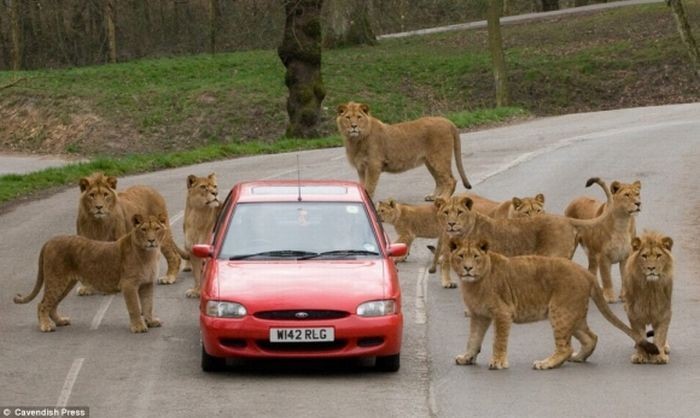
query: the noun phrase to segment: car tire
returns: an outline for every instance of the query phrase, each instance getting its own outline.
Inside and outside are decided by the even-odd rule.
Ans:
[[[375,362],[375,370],[383,372],[395,372],[399,370],[400,366],[400,353],[394,355],[384,356],[377,356]]]
[[[225,358],[213,356],[209,355],[204,348],[202,344],[201,357],[201,367],[203,371],[208,372],[216,372],[221,371],[225,368],[226,364]]]

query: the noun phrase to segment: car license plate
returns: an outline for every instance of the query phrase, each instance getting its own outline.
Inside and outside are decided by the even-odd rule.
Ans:
[[[325,328],[270,328],[270,342],[281,342],[285,343],[294,342],[325,342],[334,341],[334,328],[330,327]]]

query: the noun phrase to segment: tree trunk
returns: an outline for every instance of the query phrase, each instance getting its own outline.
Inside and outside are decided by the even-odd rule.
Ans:
[[[371,0],[357,0],[353,1],[339,0],[326,1],[327,14],[326,12],[326,21],[323,45],[330,48],[354,45],[372,45],[376,44],[376,36],[371,28],[370,17]]]
[[[510,105],[510,100],[507,82],[506,66],[500,27],[500,14],[502,10],[502,0],[489,0],[487,15],[487,19],[489,46],[492,58],[496,93],[496,104],[498,107]]]
[[[117,59],[116,40],[116,32],[114,14],[114,9],[113,0],[105,0],[104,7],[104,12],[106,31],[107,41],[108,45],[109,63],[116,63]]]
[[[542,11],[546,11],[559,10],[560,8],[559,4],[559,0],[542,0]]]
[[[216,53],[216,41],[218,29],[218,25],[219,15],[220,12],[219,7],[218,0],[209,0],[209,39],[209,47],[211,55]]]
[[[286,132],[287,137],[309,138],[319,136],[318,127],[320,119],[320,108],[326,92],[323,83],[321,73],[321,43],[322,39],[320,17],[323,0],[285,0],[286,19],[283,39],[281,44],[278,48],[278,54],[286,70],[285,83],[289,91],[287,103],[287,110],[289,117],[289,122]]]
[[[16,71],[21,70],[22,47],[21,30],[20,13],[19,0],[10,0],[9,10],[11,30],[12,50],[11,65],[11,69]]]
[[[681,39],[688,51],[691,63],[692,70],[699,79],[700,77],[700,54],[685,13],[684,7],[681,0],[667,0],[668,4],[671,8]]]

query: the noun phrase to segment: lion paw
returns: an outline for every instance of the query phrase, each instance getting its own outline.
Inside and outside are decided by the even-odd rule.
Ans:
[[[619,300],[612,289],[604,289],[603,292],[604,299],[605,299],[607,303],[611,304],[613,303],[617,303]]]
[[[456,288],[457,287],[456,283],[450,282],[446,283],[442,283],[442,287],[448,289]]]
[[[44,323],[40,324],[40,330],[43,332],[54,332],[55,330],[55,325],[52,323]]]
[[[87,286],[81,284],[77,289],[77,295],[82,296],[88,296],[93,295],[97,292],[91,287]]]
[[[200,296],[200,291],[199,289],[191,288],[193,289],[188,289],[185,294],[187,298],[199,298]]]
[[[148,331],[148,327],[143,319],[142,318],[139,322],[133,323],[130,325],[130,329],[132,333],[144,333]]]
[[[547,360],[540,360],[538,361],[534,361],[533,364],[533,369],[540,370],[547,370],[556,367],[555,365],[551,364],[551,361]]]
[[[631,356],[631,362],[634,364],[644,364],[648,363],[649,359],[647,355],[645,354],[636,353]]]
[[[69,317],[60,317],[55,320],[54,321],[57,327],[58,326],[67,326],[71,324],[70,319]]]
[[[150,319],[145,319],[146,324],[148,328],[150,328],[161,327],[162,323],[158,318],[154,318]]]
[[[167,285],[172,284],[176,282],[176,277],[174,276],[163,276],[158,279],[158,283],[161,284]]]
[[[498,370],[510,368],[509,367],[508,361],[504,359],[492,358],[490,362],[489,363],[489,369],[494,370]]]
[[[188,272],[192,271],[192,267],[190,261],[185,260],[182,270],[184,272]]]
[[[651,357],[649,362],[653,364],[667,364],[669,361],[669,356],[666,354],[660,354],[658,355],[651,356]]]
[[[455,357],[455,361],[457,365],[471,365],[475,364],[476,356],[476,355],[471,356],[466,353],[462,354]]]

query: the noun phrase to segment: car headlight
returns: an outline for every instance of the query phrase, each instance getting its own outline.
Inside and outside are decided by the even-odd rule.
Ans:
[[[371,301],[363,303],[358,306],[356,311],[358,316],[369,317],[373,317],[389,315],[396,313],[396,302],[393,300],[381,300],[377,301]]]
[[[219,301],[209,300],[206,305],[206,315],[214,317],[237,318],[244,317],[247,313],[246,308],[242,305],[238,303],[233,302]]]

